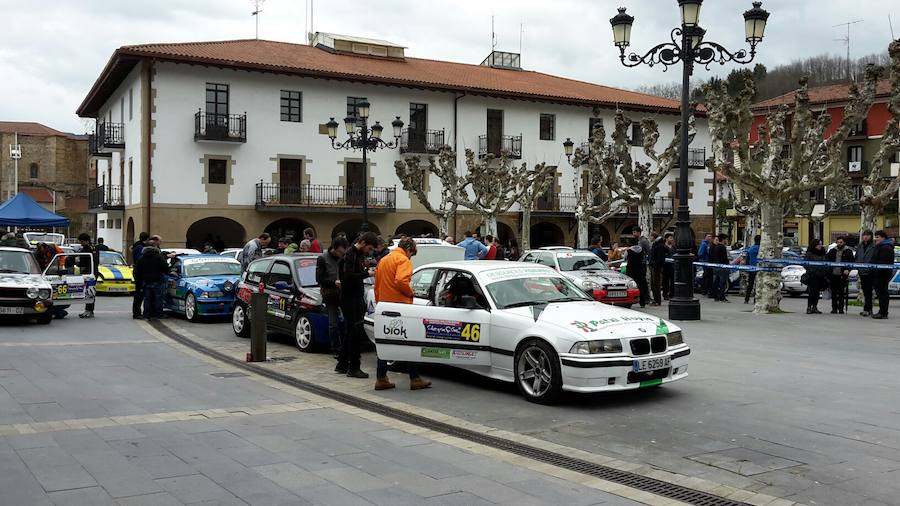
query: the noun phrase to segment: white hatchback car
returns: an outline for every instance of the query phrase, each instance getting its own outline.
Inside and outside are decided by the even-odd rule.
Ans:
[[[684,342],[680,328],[658,317],[596,302],[562,274],[546,266],[496,261],[459,261],[425,265],[414,271],[411,284],[415,295],[414,304],[378,303],[367,327],[376,344],[379,357],[386,360],[441,363],[466,369],[481,375],[516,383],[521,394],[531,402],[552,403],[563,390],[583,393],[634,389],[660,385],[686,377],[691,350]]]

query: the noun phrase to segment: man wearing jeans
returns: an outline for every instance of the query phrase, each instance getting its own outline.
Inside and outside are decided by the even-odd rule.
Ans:
[[[316,269],[316,280],[319,285],[328,316],[329,326],[329,336],[333,355],[336,359],[340,354],[342,339],[340,325],[340,281],[338,277],[340,260],[344,255],[349,247],[349,242],[346,238],[341,236],[333,239],[327,251],[318,257]]]
[[[136,285],[142,288],[144,295],[144,302],[143,317],[149,319],[160,318],[163,314],[163,300],[165,292],[165,276],[168,271],[168,264],[160,251],[156,246],[159,242],[158,236],[154,236],[143,249],[134,271]]]
[[[413,268],[411,258],[417,251],[417,246],[414,240],[410,238],[405,238],[400,240],[397,248],[379,262],[375,275],[375,282],[374,286],[376,302],[388,302],[408,304],[413,304],[413,291],[411,285],[411,280]],[[387,377],[387,361],[379,359],[377,363],[375,390],[384,390],[396,387]],[[414,363],[408,363],[411,390],[417,390],[427,388],[431,385],[430,381],[422,379],[418,373],[418,369]]]

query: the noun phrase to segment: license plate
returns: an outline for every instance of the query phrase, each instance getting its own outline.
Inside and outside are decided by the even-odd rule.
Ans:
[[[671,356],[664,356],[662,357],[648,358],[633,361],[633,372],[641,372],[669,368],[671,361]]]
[[[126,292],[129,290],[125,287],[111,287],[107,289],[110,292]]]
[[[14,314],[12,315],[24,314],[24,308],[20,307],[0,307],[0,314],[8,314],[6,315]]]
[[[612,291],[608,291],[606,295],[610,298],[623,298],[627,296],[627,292],[625,291],[619,290],[616,290]]]

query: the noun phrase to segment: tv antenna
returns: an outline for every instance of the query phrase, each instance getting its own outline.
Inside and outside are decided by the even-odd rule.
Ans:
[[[833,25],[833,27],[846,27],[846,36],[835,40],[841,41],[845,43],[846,47],[847,75],[848,80],[853,80],[854,78],[851,72],[850,51],[851,53],[851,26],[855,24],[863,22],[864,20],[860,19],[844,23]]]
[[[250,0],[254,5],[254,11],[250,13],[255,19],[255,39],[259,40],[258,39],[259,31],[258,32],[259,26],[258,22],[259,20],[259,15],[262,11],[261,6],[264,4],[265,0]]]

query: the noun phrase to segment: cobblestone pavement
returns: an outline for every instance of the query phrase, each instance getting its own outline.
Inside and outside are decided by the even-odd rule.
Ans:
[[[48,325],[0,324],[0,504],[5,506],[58,505],[155,505],[210,504],[292,505],[419,504],[447,505],[508,504],[626,505],[639,503],[621,497],[627,495],[655,504],[676,504],[599,480],[476,447],[333,402],[241,372],[183,348],[131,320],[126,299],[100,299],[96,320],[69,319]],[[603,489],[616,489],[617,496]]]

